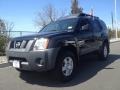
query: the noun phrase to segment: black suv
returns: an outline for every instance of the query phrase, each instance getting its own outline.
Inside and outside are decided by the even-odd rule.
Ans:
[[[38,34],[21,37],[18,37],[11,40],[7,48],[7,54],[8,60],[16,69],[20,71],[24,70],[35,71],[42,71],[55,70],[58,78],[62,80],[70,80],[73,76],[77,66],[79,60],[81,55],[84,55],[89,53],[96,52],[101,59],[102,60],[107,60],[109,53],[109,45],[108,32],[107,28],[105,24],[102,20],[97,17],[88,15],[89,14],[80,13],[82,14],[71,15],[73,16],[67,16],[49,24],[42,29]]]

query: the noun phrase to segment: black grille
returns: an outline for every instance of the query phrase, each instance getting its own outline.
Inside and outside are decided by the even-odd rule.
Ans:
[[[10,48],[14,48],[14,41],[11,41],[10,46]]]
[[[27,40],[21,40],[17,41],[11,41],[10,48],[19,49],[26,48],[27,45],[29,41]]]
[[[26,62],[28,61],[24,58],[14,57],[9,57],[9,60],[17,60],[21,62]]]
[[[21,47],[22,43],[22,41],[17,41],[13,44],[16,45],[14,47],[18,49]]]

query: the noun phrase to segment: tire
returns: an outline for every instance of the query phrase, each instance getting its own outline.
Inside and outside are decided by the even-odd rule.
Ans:
[[[109,47],[108,43],[103,43],[103,44],[100,50],[99,51],[99,57],[101,61],[105,61],[108,60],[109,52]]]
[[[76,61],[77,61],[74,54],[70,51],[66,51],[61,53],[60,53],[57,59],[57,61],[55,70],[56,76],[59,81],[66,82],[72,80],[73,76],[74,77],[76,69],[77,64]]]
[[[17,71],[22,72],[23,70],[16,68],[15,68]]]
[[[23,73],[28,72],[30,71],[23,70],[16,68],[15,68],[18,72]]]

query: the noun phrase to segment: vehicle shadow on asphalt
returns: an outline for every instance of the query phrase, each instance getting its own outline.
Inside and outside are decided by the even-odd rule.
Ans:
[[[40,73],[38,72],[24,72],[20,73],[20,78],[24,80],[25,81],[27,82],[25,83],[34,84],[32,85],[36,84],[41,86],[54,87],[68,87],[80,84],[87,81],[88,80],[92,78],[100,71],[104,69],[116,69],[113,67],[105,67],[111,64],[115,61],[119,59],[120,57],[120,55],[115,55],[111,54],[108,59],[108,61],[102,61],[98,60],[98,57],[94,55],[82,56],[81,59],[79,67],[78,67],[79,69],[76,75],[73,79],[72,81],[65,83],[61,83],[56,80],[55,79],[53,73],[49,72]]]

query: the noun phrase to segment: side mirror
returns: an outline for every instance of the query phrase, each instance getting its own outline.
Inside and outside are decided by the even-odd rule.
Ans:
[[[81,30],[85,30],[86,31],[87,30],[88,32],[89,28],[89,24],[85,24],[87,25],[82,26]]]

